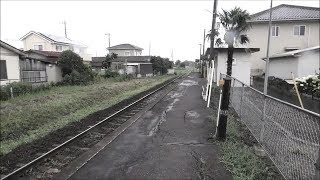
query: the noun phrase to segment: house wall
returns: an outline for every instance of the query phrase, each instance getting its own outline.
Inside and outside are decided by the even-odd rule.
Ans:
[[[250,85],[250,63],[249,58],[250,60],[251,53],[239,52],[234,52],[233,57],[236,61],[236,62],[232,67],[232,77],[234,77],[246,84]],[[219,52],[217,60],[218,60],[218,63],[214,66],[217,68],[216,73],[217,73],[217,77],[215,77],[214,82],[218,83],[217,79],[218,81],[220,77],[220,73],[226,74],[227,68],[227,63],[226,65],[227,59],[227,52]]]
[[[91,61],[91,55],[89,54],[87,54],[87,48],[85,47],[75,46],[67,45],[55,44],[57,43],[52,43],[37,35],[33,34],[32,34],[28,36],[23,40],[24,48],[25,51],[32,49],[34,49],[34,45],[43,45],[43,50],[46,51],[57,51],[56,48],[57,45],[62,46],[62,50],[61,51],[69,50],[73,50],[74,52],[78,54],[82,57],[84,61]]]
[[[112,53],[118,54],[116,55],[121,56],[126,56],[125,53],[126,52],[130,52],[130,55],[128,56],[139,56],[143,53],[142,52],[141,50],[109,50],[110,55]]]
[[[283,79],[292,79],[291,71],[292,72],[293,72],[296,77],[298,70],[298,58],[294,57],[286,57],[284,58],[279,58],[270,60],[269,65],[269,76],[272,76]]]
[[[19,59],[19,55],[5,48],[1,47],[0,48],[1,55],[0,59],[6,61],[7,76],[7,80],[2,80],[0,81],[0,85],[4,85],[15,81],[20,81],[20,72]]]
[[[279,27],[279,36],[275,37],[271,36],[270,43],[270,56],[278,53],[285,53],[285,47],[297,47],[300,49],[319,45],[319,22],[293,22],[279,23],[275,22],[272,24]],[[266,57],[267,46],[268,30],[268,23],[256,23],[251,25],[252,27],[247,33],[250,39],[249,47],[256,47],[260,48],[260,51],[252,55],[250,60],[251,64],[251,69],[252,75],[261,74],[264,70],[265,66],[265,62],[260,58]],[[296,25],[306,25],[306,31],[304,36],[293,36],[293,27]]]
[[[53,82],[61,82],[62,80],[62,72],[61,68],[54,64],[48,64],[46,65],[47,81],[48,83]]]
[[[301,55],[298,59],[298,71],[296,75],[295,76],[300,78],[303,77],[310,75],[314,75],[317,73],[319,73],[320,65],[320,61],[319,56],[320,58],[320,53],[319,49],[315,51],[311,51],[303,53]]]

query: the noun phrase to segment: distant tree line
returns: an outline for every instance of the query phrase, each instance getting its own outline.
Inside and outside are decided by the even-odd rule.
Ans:
[[[175,66],[178,67],[185,68],[186,66],[190,66],[195,63],[192,61],[190,61],[186,60],[182,62],[179,60],[178,60],[175,62]]]

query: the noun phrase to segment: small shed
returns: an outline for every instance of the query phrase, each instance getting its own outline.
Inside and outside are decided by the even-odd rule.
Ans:
[[[260,48],[234,48],[233,58],[232,69],[232,77],[236,78],[244,83],[249,85],[250,83],[250,69],[251,67],[250,62],[250,58],[251,54],[260,51]],[[226,74],[227,70],[227,54],[228,48],[214,48],[215,59],[214,60],[214,71],[213,82],[218,83],[220,77],[220,73],[225,74]],[[208,48],[206,52],[206,56],[209,57],[210,52],[210,48]]]
[[[316,47],[311,47],[303,49],[295,50],[284,53],[278,54],[273,55],[269,57],[269,76],[272,76],[286,80],[292,80],[292,78],[291,71],[297,79],[298,78],[304,77],[310,75],[314,75],[319,72],[320,68],[320,54],[319,52],[320,46],[314,46]],[[264,61],[267,58],[263,58]]]

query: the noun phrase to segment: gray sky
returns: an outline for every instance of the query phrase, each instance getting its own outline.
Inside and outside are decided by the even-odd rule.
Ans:
[[[19,39],[31,30],[56,35],[64,36],[64,26],[60,23],[64,20],[67,20],[68,37],[73,40],[79,41],[89,46],[88,52],[94,56],[102,56],[107,53],[105,49],[108,43],[106,33],[111,33],[111,46],[122,43],[130,43],[144,48],[143,55],[148,55],[150,41],[151,45],[151,55],[158,55],[171,58],[171,52],[173,48],[174,60],[193,60],[199,57],[199,45],[203,40],[203,29],[210,30],[212,14],[207,11],[212,11],[213,1],[123,1],[5,1],[1,0],[1,40],[9,43],[21,49],[22,45]],[[267,0],[236,1],[234,0],[219,0],[218,5],[218,10],[225,9],[229,9],[238,6],[249,11],[249,13],[255,13],[267,9],[271,1]],[[319,7],[319,0],[314,0],[310,1],[296,0],[287,1],[281,0],[274,0],[274,6],[281,4],[289,4]]]

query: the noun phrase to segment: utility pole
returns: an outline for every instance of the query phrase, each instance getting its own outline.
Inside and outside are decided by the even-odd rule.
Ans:
[[[218,124],[216,132],[216,138],[220,141],[225,141],[226,137],[227,119],[227,114],[229,106],[229,93],[231,83],[231,79],[228,77],[226,78],[224,78],[223,90],[221,103],[219,117]],[[213,61],[214,59],[214,35],[216,30],[215,27],[216,23],[217,7],[217,1],[219,0],[214,0],[213,12],[213,16],[211,32],[210,53],[210,61]],[[211,80],[212,82],[212,77]]]
[[[151,42],[149,42],[149,56],[152,54],[150,53],[151,51]]]
[[[108,33],[104,34],[108,36],[108,46],[110,49],[110,33]]]
[[[65,20],[62,22],[63,26],[64,24],[65,37],[66,39],[67,37],[67,29],[66,24],[67,24]],[[61,24],[62,23],[60,23],[60,24]]]
[[[173,58],[173,48],[171,54],[172,61],[174,61]]]
[[[203,45],[203,53],[201,54],[205,55],[205,46],[206,34],[205,35],[206,31],[204,28],[204,32]]]
[[[202,44],[199,44],[200,50],[200,55],[199,53],[200,57],[199,59],[201,59],[201,54],[202,56],[201,50]]]
[[[270,7],[269,21],[268,34],[267,50],[266,59],[265,73],[264,84],[264,95],[267,95],[268,78],[269,74],[269,56],[270,40],[271,31],[272,21],[272,0],[271,0]]]

